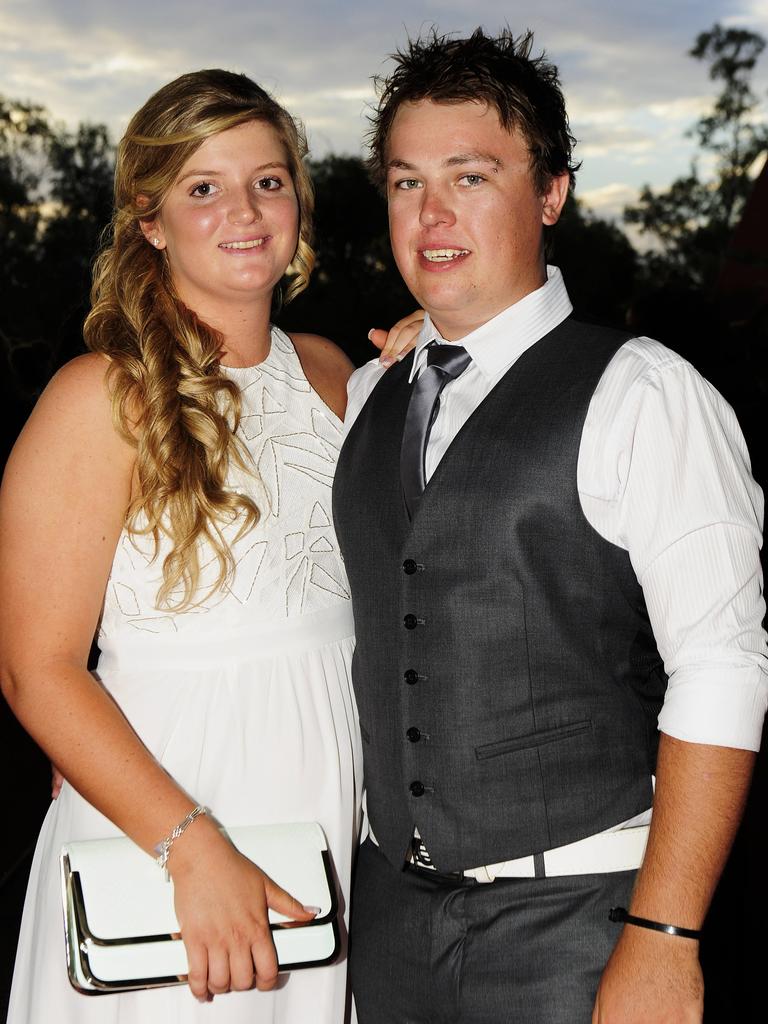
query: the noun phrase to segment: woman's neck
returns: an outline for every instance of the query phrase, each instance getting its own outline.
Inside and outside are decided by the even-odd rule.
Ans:
[[[234,367],[245,367],[255,365],[266,359],[270,350],[270,322],[271,302],[261,301],[257,303],[241,304],[221,304],[216,307],[196,310],[198,316],[222,335],[221,361],[223,365]]]
[[[269,316],[256,318],[246,318],[236,323],[228,322],[225,326],[217,327],[223,338],[221,354],[221,364],[233,367],[246,367],[255,365],[267,358],[271,345]]]

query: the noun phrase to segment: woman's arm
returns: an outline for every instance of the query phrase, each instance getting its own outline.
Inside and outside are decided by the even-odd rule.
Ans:
[[[41,397],[8,462],[0,494],[0,679],[4,696],[19,720],[71,783],[91,803],[148,852],[193,808],[195,801],[181,790],[150,754],[107,692],[87,671],[87,657],[131,492],[136,453],[114,430],[106,381],[107,361],[95,354],[75,360],[59,372]],[[255,960],[259,987],[272,987],[276,978],[276,963],[266,916],[267,902],[302,920],[311,917],[231,847],[211,821],[201,818],[174,845],[168,865],[175,882],[177,910],[190,962],[190,984],[196,996],[251,986]]]
[[[8,461],[0,494],[0,671],[4,695],[20,721],[84,796],[95,803],[102,803],[107,815],[116,820],[113,789],[125,784],[120,772],[93,775],[92,764],[116,756],[124,766],[143,755],[141,745],[110,698],[86,670],[87,656],[98,619],[111,563],[130,496],[135,452],[113,429],[105,382],[106,360],[95,355],[75,360],[58,373],[39,400]],[[130,815],[117,823],[140,836],[148,824],[140,820],[133,829]],[[140,844],[152,848],[148,834]],[[97,777],[99,793],[92,791]]]

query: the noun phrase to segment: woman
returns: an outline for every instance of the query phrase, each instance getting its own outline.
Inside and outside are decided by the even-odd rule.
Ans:
[[[223,839],[212,816],[227,825],[319,819],[346,899],[354,839],[359,825],[360,759],[357,717],[349,677],[353,633],[349,597],[330,518],[330,487],[340,440],[349,362],[329,341],[305,334],[290,338],[269,324],[274,292],[284,286],[286,300],[305,287],[311,268],[311,186],[302,162],[305,144],[291,117],[251,80],[228,72],[208,71],[183,76],[157,92],[132,119],[118,152],[112,243],[97,260],[85,337],[91,352],[62,368],[44,393],[10,457],[0,499],[0,643],[3,692],[23,724],[68,779],[46,818],[33,862],[8,1021],[137,1021],[160,1020],[343,1021],[346,963],[294,973],[280,983],[266,918],[268,905],[301,922],[313,916]],[[90,999],[71,990],[65,975],[57,859],[62,842],[125,833],[149,853],[182,822],[187,828],[171,845],[167,861],[189,962],[189,987],[200,1002],[229,992],[201,1011],[183,986]],[[101,653],[96,679],[85,670],[89,647],[98,624]],[[212,811],[188,820],[197,804]]]

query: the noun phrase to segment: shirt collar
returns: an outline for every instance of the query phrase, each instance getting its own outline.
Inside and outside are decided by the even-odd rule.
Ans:
[[[547,281],[543,285],[500,313],[463,338],[460,343],[467,351],[480,372],[489,379],[496,378],[519,358],[521,354],[552,330],[571,313],[572,308],[560,270],[554,266],[547,266]],[[427,313],[414,352],[414,359],[409,382],[415,378],[426,358],[425,349],[430,342],[446,343],[434,326]]]

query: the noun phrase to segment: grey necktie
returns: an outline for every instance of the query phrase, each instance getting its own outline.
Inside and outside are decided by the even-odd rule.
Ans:
[[[425,468],[425,458],[428,439],[439,408],[441,391],[449,381],[458,377],[470,363],[471,358],[463,347],[455,344],[437,345],[431,342],[427,354],[427,366],[413,385],[405,421],[401,452],[401,480],[407,508],[410,516],[414,515],[426,485]]]

